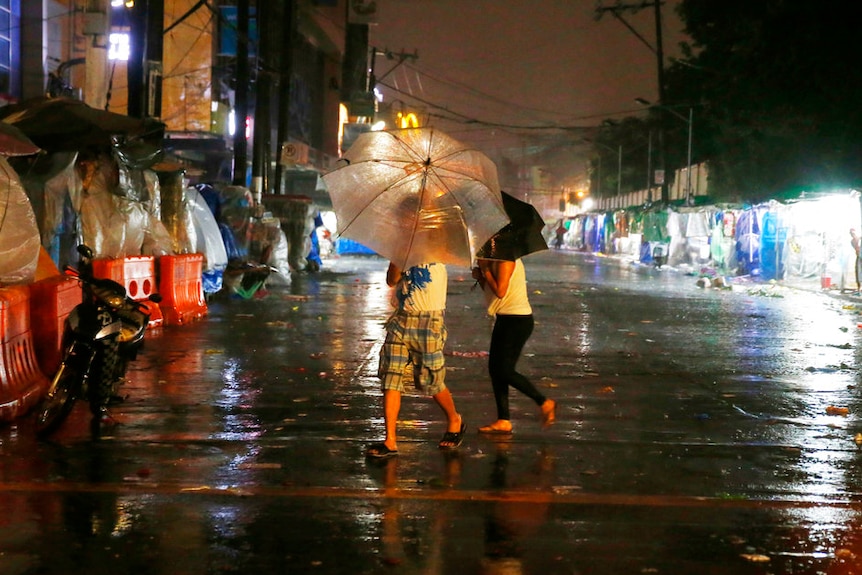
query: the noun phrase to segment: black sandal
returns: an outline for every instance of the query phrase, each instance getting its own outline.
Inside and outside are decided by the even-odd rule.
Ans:
[[[438,444],[438,448],[446,450],[455,449],[460,446],[463,440],[466,429],[466,423],[462,420],[461,426],[459,432],[445,432],[443,436]]]

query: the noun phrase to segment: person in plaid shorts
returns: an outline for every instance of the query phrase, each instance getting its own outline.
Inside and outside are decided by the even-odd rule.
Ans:
[[[457,411],[450,391],[445,385],[445,362],[443,351],[447,336],[444,316],[446,304],[448,275],[444,264],[432,263],[417,265],[403,271],[391,262],[387,271],[387,285],[394,287],[393,298],[394,311],[385,324],[386,336],[380,355],[378,374],[382,382],[385,431],[385,440],[367,447],[366,455],[375,458],[387,458],[398,454],[396,427],[401,405],[401,397],[405,389],[405,375],[412,374],[412,383],[416,389],[430,396],[441,408],[447,418],[447,429],[437,446],[441,449],[455,449],[461,444],[466,427],[462,417]]]

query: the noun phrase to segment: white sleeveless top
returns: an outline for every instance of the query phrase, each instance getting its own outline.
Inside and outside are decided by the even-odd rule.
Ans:
[[[445,265],[440,263],[430,263],[417,265],[405,270],[398,282],[394,287],[392,302],[398,311],[415,312],[443,311],[446,307],[448,275]]]
[[[525,269],[521,260],[517,258],[507,291],[503,298],[498,298],[491,288],[486,284],[483,289],[487,305],[487,311],[489,315],[532,315],[532,309],[528,300]]]

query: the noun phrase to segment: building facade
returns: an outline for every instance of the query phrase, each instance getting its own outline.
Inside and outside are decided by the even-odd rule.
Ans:
[[[166,124],[168,134],[194,134],[223,140],[228,151],[234,147],[236,128],[246,132],[251,167],[252,152],[266,155],[265,170],[271,174],[281,167],[285,173],[298,169],[326,170],[339,154],[340,123],[347,120],[341,100],[342,69],[348,13],[347,0],[290,0],[260,3],[264,0],[41,0],[0,0],[0,105],[48,95],[74,97],[96,108],[123,114],[156,117]],[[242,7],[249,11],[248,30],[237,28],[237,11]],[[303,151],[298,157],[282,153],[286,144]],[[245,101],[245,120],[236,118],[237,103]],[[268,190],[285,191],[285,176],[279,184],[273,182]],[[254,138],[263,138],[267,146],[253,146]],[[245,54],[249,60],[243,69],[238,58]],[[245,82],[236,81],[242,69],[246,70]]]

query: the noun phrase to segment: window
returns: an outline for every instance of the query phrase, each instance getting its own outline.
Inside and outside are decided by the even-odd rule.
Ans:
[[[9,0],[0,0],[0,93],[5,93],[9,91],[10,86],[12,51],[11,6]]]
[[[109,34],[109,47],[108,56],[109,60],[115,60],[128,61],[130,54],[130,39],[128,33],[115,33],[117,32]]]

